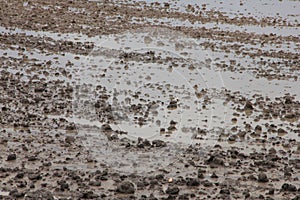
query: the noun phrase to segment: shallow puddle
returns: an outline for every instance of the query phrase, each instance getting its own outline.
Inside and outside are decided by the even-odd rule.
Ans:
[[[94,132],[87,131],[82,125],[94,125],[100,129],[103,123],[109,123],[113,130],[126,133],[123,137],[135,140],[139,138],[151,140],[159,139],[184,146],[200,144],[208,150],[218,144],[225,148],[240,147],[247,153],[254,150],[259,151],[273,147],[262,143],[258,139],[263,136],[268,140],[276,138],[277,134],[266,134],[266,129],[262,130],[264,134],[247,136],[243,139],[238,136],[243,126],[247,123],[254,127],[271,123],[292,130],[298,122],[291,123],[277,119],[261,119],[256,122],[257,115],[255,111],[248,114],[243,112],[236,117],[237,109],[242,108],[244,104],[236,105],[228,101],[227,97],[228,90],[248,99],[260,96],[273,100],[277,97],[282,97],[288,93],[299,100],[298,81],[274,80],[270,81],[265,78],[255,78],[252,73],[246,71],[242,73],[226,71],[221,71],[215,67],[213,53],[200,47],[198,41],[176,32],[166,34],[166,30],[143,30],[115,35],[99,41],[98,46],[84,59],[78,74],[74,74],[77,83],[73,104],[75,121],[78,125],[79,133],[86,137],[86,145],[94,153],[95,157],[101,160],[107,160],[98,155],[113,155],[122,158],[129,165],[128,169],[143,170],[138,168],[145,165],[143,158],[109,152],[103,153],[99,145],[108,143],[98,131]],[[162,153],[157,159],[166,166],[175,161],[177,152],[177,145],[170,149],[168,154]],[[109,115],[99,112],[95,105],[101,96],[106,95],[105,100],[109,105]],[[279,136],[287,139],[298,140],[299,136],[293,133]],[[297,150],[297,144],[294,142],[289,145],[290,150]],[[140,167],[137,163],[130,165],[140,159]],[[151,166],[142,169],[152,169]],[[277,146],[278,151],[283,147]],[[232,118],[236,119],[233,124]]]

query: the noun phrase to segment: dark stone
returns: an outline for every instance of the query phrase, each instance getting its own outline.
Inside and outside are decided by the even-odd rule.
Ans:
[[[177,195],[179,192],[180,191],[178,187],[176,186],[169,186],[166,191],[167,194],[172,195]]]
[[[250,197],[250,193],[248,191],[244,191],[243,194],[245,198],[246,199]]]
[[[258,176],[258,182],[268,182],[269,181],[267,175],[264,173],[260,173]]]
[[[211,156],[206,162],[212,166],[223,166],[224,164],[224,163],[223,159],[213,156]]]
[[[90,186],[94,186],[98,187],[101,186],[101,182],[99,181],[90,181],[89,184]]]
[[[297,190],[296,186],[292,185],[293,184],[284,183],[281,188],[283,191],[289,191],[293,192],[297,191]]]
[[[158,181],[156,180],[151,180],[150,183],[150,185],[154,186],[158,184]]]
[[[189,186],[199,186],[200,184],[199,180],[195,178],[188,178],[186,182],[186,185]]]
[[[287,131],[281,128],[278,129],[278,134],[287,134]]]
[[[212,173],[211,178],[218,178],[218,177],[214,171],[213,174]]]
[[[178,123],[172,120],[170,121],[170,125],[176,125]]]
[[[105,132],[111,132],[112,130],[111,126],[108,124],[103,124],[101,128],[102,131]]]
[[[24,177],[24,172],[19,172],[15,177],[19,179],[20,179]]]
[[[177,101],[171,101],[167,107],[169,109],[176,109],[177,107]]]
[[[16,160],[16,155],[14,152],[13,154],[9,154],[7,158],[7,162],[8,161]]]
[[[164,175],[163,174],[159,174],[154,177],[158,180],[160,180],[164,178]]]
[[[136,184],[138,188],[143,188],[149,185],[149,182],[148,182],[144,180],[142,181],[138,181]]]
[[[144,144],[142,143],[138,143],[137,146],[139,148],[144,148]]]
[[[244,110],[253,110],[254,109],[252,103],[249,101],[247,101],[244,107]]]
[[[252,174],[248,176],[248,179],[253,181],[257,181],[257,178]]]
[[[205,180],[201,183],[206,187],[212,187],[213,185],[213,183],[209,182],[211,181]]]
[[[27,186],[27,182],[25,181],[18,181],[16,185],[17,185],[18,188],[25,188]]]
[[[204,177],[203,173],[198,173],[198,178],[203,179],[204,179]]]
[[[152,146],[157,147],[163,147],[167,146],[165,142],[161,140],[153,140],[152,142]]]
[[[31,180],[38,180],[42,179],[42,176],[38,173],[34,173],[32,174],[28,174],[28,179]]]
[[[270,195],[274,195],[275,191],[275,189],[274,188],[270,188],[268,194]]]
[[[66,136],[65,141],[66,143],[70,144],[74,142],[75,141],[75,137],[71,136]]]
[[[36,156],[30,156],[29,158],[28,156],[28,161],[34,161],[38,160]]]
[[[24,192],[20,192],[16,189],[11,191],[10,191],[9,195],[12,197],[16,198],[20,198],[24,197],[25,193],[24,195]]]
[[[143,143],[145,147],[146,146],[151,146],[151,144],[149,140],[145,139]]]
[[[134,185],[133,183],[128,181],[125,181],[121,183],[117,186],[117,192],[127,194],[133,194],[135,191]]]
[[[76,130],[76,125],[72,123],[66,126],[66,130],[72,131]]]
[[[60,190],[62,191],[69,190],[69,184],[64,180],[56,182],[58,183],[59,186],[60,184]]]
[[[220,190],[220,194],[225,194],[230,195],[230,190],[226,188],[224,188]]]

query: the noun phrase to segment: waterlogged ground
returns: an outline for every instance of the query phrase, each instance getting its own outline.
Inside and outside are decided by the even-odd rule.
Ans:
[[[299,199],[300,181],[300,148],[299,31],[299,3],[295,1],[225,1],[215,2],[185,1],[59,1],[42,2],[34,0],[20,2],[2,1],[0,12],[0,60],[1,64],[0,129],[0,196],[4,199],[205,199]]]

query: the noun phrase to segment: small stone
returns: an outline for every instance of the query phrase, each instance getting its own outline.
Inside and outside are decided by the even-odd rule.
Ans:
[[[255,127],[255,132],[260,132],[258,133],[262,132],[262,126],[258,125]]]
[[[171,123],[169,124],[174,126],[178,123],[173,120],[171,120],[170,122]]]
[[[16,160],[16,155],[14,152],[13,154],[9,154],[7,158],[7,162],[8,161]]]
[[[24,172],[19,172],[15,177],[19,179],[20,179],[24,177]]]
[[[125,194],[133,194],[135,191],[134,185],[133,183],[128,181],[125,181],[121,183],[117,186],[117,192]]]
[[[257,181],[256,175],[255,177],[252,173],[251,175],[248,176],[248,179],[253,181]]]
[[[270,195],[274,195],[275,191],[275,189],[274,188],[270,188],[268,194]]]
[[[244,107],[244,110],[253,110],[254,109],[252,103],[249,101],[247,101]]]
[[[161,140],[153,140],[152,142],[152,146],[157,147],[163,147],[167,146],[165,142]]]
[[[212,173],[211,178],[218,178],[218,177],[214,171],[213,174]]]
[[[244,191],[243,194],[245,198],[246,199],[250,197],[251,196],[249,192],[248,191]]]
[[[64,180],[56,182],[58,183],[59,186],[60,184],[60,190],[62,191],[69,190],[69,184]]]
[[[220,190],[220,194],[225,194],[229,195],[230,194],[230,190],[226,188],[224,188]]]
[[[28,156],[28,161],[34,161],[38,160],[37,156],[30,156],[29,158]]]
[[[143,143],[144,146],[151,146],[151,144],[149,140],[145,139]]]
[[[195,178],[191,178],[187,179],[186,185],[189,186],[199,186],[200,184],[199,180]]]
[[[176,186],[169,186],[166,191],[167,194],[172,195],[177,195],[179,192],[180,191],[178,187]]]
[[[11,196],[17,199],[20,198],[24,197],[25,193],[24,195],[24,192],[20,192],[16,189],[14,190],[13,190],[8,194]]]
[[[206,187],[212,187],[213,185],[213,183],[209,182],[211,181],[205,180],[201,183]]]
[[[278,135],[282,136],[287,134],[287,131],[281,128],[279,128],[278,131]]]
[[[112,130],[111,126],[108,124],[103,124],[101,128],[102,131],[106,133],[113,131]]]
[[[172,132],[177,130],[177,129],[174,125],[170,125],[167,129],[169,129],[167,130]]]
[[[296,186],[292,185],[293,184],[284,183],[281,188],[283,191],[289,191],[293,192],[297,191],[297,190]]]
[[[219,166],[223,166],[224,164],[224,163],[223,159],[215,157],[216,156],[211,156],[206,162],[212,166],[219,165]]]
[[[171,110],[177,109],[177,101],[171,101],[167,107],[170,111]]]
[[[38,180],[42,179],[42,177],[39,173],[35,173],[33,174],[29,174],[28,177],[29,180]]]
[[[198,178],[203,179],[204,177],[203,173],[198,173]]]
[[[229,136],[228,140],[232,142],[236,141],[237,137],[237,135],[232,135],[230,136]]]
[[[75,137],[71,136],[66,136],[65,141],[66,143],[70,144],[74,142],[75,141]]]
[[[289,96],[288,95],[285,99],[285,104],[292,104],[292,98]]]
[[[72,123],[73,124],[70,124],[66,126],[66,130],[71,131],[77,130],[76,129],[76,125]]]
[[[268,182],[269,181],[267,175],[264,173],[260,173],[258,176],[258,182]]]

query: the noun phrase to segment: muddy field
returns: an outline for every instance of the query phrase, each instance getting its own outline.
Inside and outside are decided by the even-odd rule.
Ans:
[[[23,1],[2,0],[0,4],[0,159],[0,199],[137,199],[141,200],[172,199],[300,199],[300,76],[299,1],[219,1],[209,2],[188,0],[160,1],[99,0],[41,1],[37,0]]]

